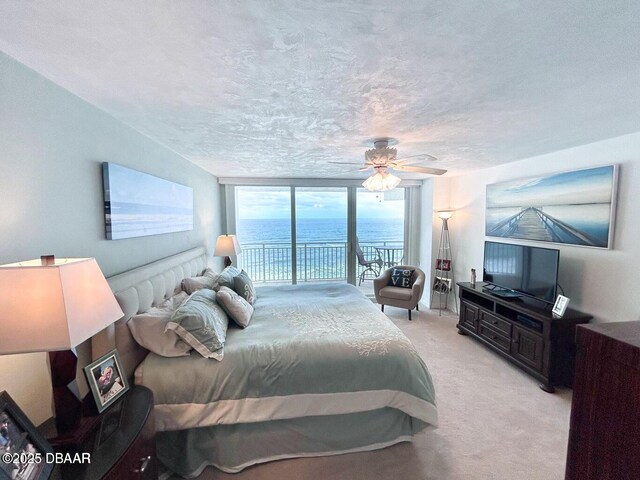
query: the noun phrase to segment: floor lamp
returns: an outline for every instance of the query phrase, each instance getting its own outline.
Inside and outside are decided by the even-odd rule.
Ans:
[[[34,352],[48,352],[53,392],[55,416],[58,435],[70,433],[79,425],[82,412],[82,406],[75,382],[76,378],[77,357],[72,349],[122,317],[123,313],[97,263],[93,258],[56,258],[49,256],[39,259],[0,266],[0,324],[3,328],[0,343],[0,354],[12,354]]]
[[[435,266],[435,275],[431,293],[431,308],[433,308],[433,301],[434,295],[438,295],[438,307],[440,316],[443,309],[447,310],[449,294],[453,292],[456,315],[458,312],[457,303],[455,295],[455,287],[453,265],[448,220],[453,216],[454,210],[441,210],[436,212],[442,222],[441,234]]]

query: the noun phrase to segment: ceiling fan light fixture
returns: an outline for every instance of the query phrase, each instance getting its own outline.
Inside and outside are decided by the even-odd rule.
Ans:
[[[390,163],[395,161],[397,157],[397,149],[393,148],[386,147],[379,147],[365,151],[365,162],[370,163],[374,165],[387,165]]]
[[[363,187],[370,191],[377,192],[382,192],[391,190],[395,188],[400,184],[401,180],[400,178],[388,172],[386,168],[377,168],[375,173],[369,177],[362,183]]]

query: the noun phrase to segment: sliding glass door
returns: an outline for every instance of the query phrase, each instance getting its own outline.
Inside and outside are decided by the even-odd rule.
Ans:
[[[238,257],[238,266],[246,270],[255,283],[297,283],[334,281],[355,283],[365,294],[373,294],[372,280],[386,268],[405,261],[406,250],[405,233],[405,188],[399,188],[383,193],[374,193],[358,187],[233,186],[230,212],[234,220],[227,223],[231,233],[235,231],[243,252]]]
[[[315,281],[346,281],[347,275],[347,188],[327,188],[295,187],[295,232],[297,259],[297,283]]]
[[[291,211],[291,187],[245,186],[237,186],[235,190],[235,229],[242,251],[238,258],[238,266],[247,272],[252,280],[257,283],[291,283],[293,277]]]
[[[371,192],[363,188],[358,188],[356,197],[357,209],[356,233],[357,241],[355,252],[357,257],[356,266],[356,284],[368,294],[373,294],[373,279],[383,270],[404,261],[405,253],[405,244],[404,240],[405,228],[405,188],[397,188],[388,192]]]

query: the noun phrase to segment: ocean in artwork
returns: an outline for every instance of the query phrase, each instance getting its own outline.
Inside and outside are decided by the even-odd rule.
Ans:
[[[111,163],[103,163],[103,176],[105,207],[105,227],[107,239],[120,239],[190,230],[193,230],[193,188]]]
[[[614,165],[567,172],[488,185],[486,193],[486,215],[485,219],[486,235],[500,237],[542,241],[595,247],[608,248],[613,227],[612,223],[616,173]]]

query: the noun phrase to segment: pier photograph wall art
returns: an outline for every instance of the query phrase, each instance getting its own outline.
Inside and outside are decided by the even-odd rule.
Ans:
[[[487,185],[486,194],[486,236],[542,241],[605,248],[611,248],[617,172],[615,165],[558,173]]]

